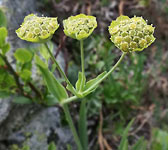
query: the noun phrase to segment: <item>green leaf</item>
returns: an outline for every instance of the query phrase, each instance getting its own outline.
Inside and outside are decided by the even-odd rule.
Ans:
[[[0,91],[0,98],[5,98],[11,96],[11,93],[4,91]]]
[[[68,96],[68,95],[64,87],[58,82],[54,76],[48,69],[49,68],[44,68],[39,65],[37,65],[42,75],[49,90],[59,101],[63,100],[69,97]]]
[[[74,92],[74,89],[70,86],[68,85],[70,84],[67,84],[66,89],[73,93],[74,95],[78,96],[76,92]]]
[[[119,146],[119,150],[127,150],[128,148],[128,142],[127,137],[128,139],[128,133],[134,121],[134,119],[132,119],[124,131],[121,141]]]
[[[24,145],[22,149],[23,150],[30,150],[30,147],[28,145]]]
[[[38,55],[35,55],[35,63],[43,68],[48,68],[46,64],[42,61]]]
[[[5,15],[3,11],[1,9],[0,11],[0,27],[6,27],[7,25],[7,20]]]
[[[32,72],[30,70],[26,69],[25,69],[19,73],[20,77],[25,81],[26,81],[30,80]]]
[[[6,28],[5,27],[1,27],[0,30],[0,49],[2,49],[2,48],[5,44],[6,42],[5,41],[8,34],[8,32]]]
[[[48,150],[57,150],[56,146],[54,142],[51,142],[48,147]]]
[[[95,78],[87,82],[84,88],[84,91],[88,90],[88,92],[84,94],[86,94],[86,95],[90,93],[96,89],[103,78],[107,73],[106,71],[102,73]]]
[[[2,49],[2,53],[5,55],[10,49],[10,45],[11,44],[7,43],[0,49]]]
[[[146,140],[145,142],[143,137],[141,138],[136,142],[132,148],[132,150],[146,150],[147,148]]]
[[[19,50],[18,48],[14,54],[14,58],[15,56],[16,60],[24,64],[25,63],[30,62],[31,61],[33,56],[31,52],[26,49],[22,48],[19,48]]]
[[[0,57],[0,66],[4,66],[5,64],[4,59],[3,61],[2,57]]]
[[[43,44],[42,43],[40,47],[39,50],[40,48],[40,53],[43,58],[48,62],[49,58],[50,60],[50,55],[47,50],[46,46]],[[51,52],[53,52],[54,46],[52,42],[50,41],[48,41],[48,45],[50,49]]]
[[[67,150],[72,150],[72,146],[68,144],[67,145]]]
[[[58,102],[58,99],[55,99],[57,98],[52,95],[47,95],[46,98],[46,102],[48,106],[52,106],[56,104],[58,104],[59,100]]]
[[[82,100],[80,107],[80,114],[78,123],[79,137],[84,150],[88,150],[88,142],[87,127],[87,117],[86,104],[86,100]]]
[[[83,91],[86,80],[85,76],[81,73],[83,72],[79,72],[78,75],[78,79],[76,83],[76,90],[79,91]]]
[[[19,104],[31,104],[32,102],[32,100],[26,97],[22,96],[20,96],[16,97],[18,96],[14,97],[14,98],[13,102]]]

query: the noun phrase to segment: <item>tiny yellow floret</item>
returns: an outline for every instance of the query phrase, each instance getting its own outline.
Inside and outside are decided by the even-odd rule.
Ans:
[[[59,25],[57,21],[57,18],[45,17],[39,17],[33,14],[29,14],[31,15],[26,16],[23,23],[22,24],[20,28],[16,30],[16,33],[19,38],[23,40],[25,40],[31,42],[36,42],[40,43],[45,42],[50,39],[52,38],[52,36],[55,32],[58,29]]]
[[[78,15],[69,17],[69,18],[63,21],[64,31],[65,34],[70,37],[78,40],[83,40],[87,38],[87,37],[91,35],[91,34],[97,26],[97,24],[96,17],[92,16],[88,16],[84,14],[80,14]]]
[[[111,38],[110,38],[115,45],[117,47],[123,51],[124,52],[141,51],[149,46],[155,41],[155,37],[153,36],[154,30],[155,28],[151,25],[147,25],[147,23],[142,17],[138,17],[134,16],[133,18],[129,18],[128,16],[119,16],[114,22],[113,20],[111,24],[109,27],[109,32],[111,36]]]

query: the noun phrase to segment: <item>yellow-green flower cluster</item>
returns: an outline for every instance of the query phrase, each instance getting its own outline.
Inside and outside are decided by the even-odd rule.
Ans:
[[[155,39],[153,35],[154,31],[155,28],[151,25],[147,25],[147,23],[142,17],[138,17],[134,16],[133,18],[130,18],[126,16],[119,16],[114,22],[113,20],[111,24],[109,27],[109,32],[111,35],[111,39],[114,44],[120,49],[125,52],[140,51],[141,51],[145,48],[146,48],[153,43]]]
[[[86,39],[94,30],[97,26],[97,22],[95,17],[93,16],[88,16],[83,14],[79,14],[79,15],[69,17],[69,18],[63,21],[64,29],[64,33],[68,36],[75,39],[80,40]]]
[[[33,14],[29,14],[31,15],[26,16],[23,23],[22,24],[20,28],[16,30],[16,32],[19,38],[22,38],[20,39],[24,40],[31,42],[44,42],[50,39],[56,30],[58,29],[59,25],[58,26],[57,18],[45,17],[39,17]]]

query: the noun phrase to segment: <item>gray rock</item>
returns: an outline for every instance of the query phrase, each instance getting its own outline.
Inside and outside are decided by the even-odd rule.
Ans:
[[[49,142],[54,141],[57,145],[57,150],[65,150],[68,142],[72,145],[75,145],[73,141],[72,135],[69,129],[61,126],[60,116],[59,109],[55,107],[50,107],[48,108],[37,105],[17,105],[11,103],[12,97],[9,100],[7,99],[0,100],[0,150],[8,150],[12,144],[18,144],[20,147],[24,143],[28,144],[31,150],[47,150],[47,146]],[[38,11],[37,2],[36,0],[0,0],[0,7],[5,7],[7,13],[9,37],[8,40],[10,42],[12,49],[7,55],[11,63],[15,67],[14,63],[13,54],[16,48],[27,47],[35,47],[38,45],[27,42],[21,40],[16,36],[15,31],[19,26],[22,22],[25,16],[31,13],[36,13],[36,15]],[[57,58],[57,59],[60,64],[63,69],[65,62],[61,53]],[[36,76],[38,81],[42,80],[36,75],[36,68],[33,68],[33,80]]]
[[[11,98],[7,98],[5,99],[0,99],[0,124],[6,119],[9,113],[11,106],[10,108],[11,104],[10,106],[11,102]]]
[[[9,141],[14,141],[19,144],[23,143],[23,142],[30,146],[30,149],[33,150],[47,150],[48,144],[49,142],[53,141],[56,143],[58,150],[65,150],[66,148],[66,144],[69,143],[74,144],[72,141],[72,135],[69,129],[61,127],[60,121],[60,117],[58,108],[54,107],[49,107],[51,108],[43,109],[34,115],[31,121],[24,126],[18,131],[10,135],[8,138]]]

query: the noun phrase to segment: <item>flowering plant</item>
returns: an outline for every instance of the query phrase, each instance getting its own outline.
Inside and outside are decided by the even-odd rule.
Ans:
[[[76,39],[80,41],[81,61],[81,70],[78,74],[78,79],[74,87],[69,80],[62,69],[57,61],[54,56],[48,42],[59,26],[57,18],[43,17],[39,17],[33,14],[29,14],[31,15],[26,16],[20,28],[16,30],[16,33],[20,39],[25,40],[31,42],[39,43],[43,43],[45,47],[45,50],[43,50],[43,58],[46,59],[46,62],[39,57],[39,53],[34,55],[36,65],[40,72],[50,93],[54,97],[51,101],[36,88],[32,84],[30,81],[30,72],[28,69],[30,65],[29,63],[33,58],[33,54],[25,49],[18,49],[14,55],[21,65],[22,63],[21,71],[17,74],[8,61],[5,55],[10,47],[6,40],[7,32],[5,28],[0,28],[1,37],[0,38],[0,47],[1,51],[0,56],[4,62],[8,67],[10,71],[14,75],[14,79],[9,77],[12,81],[15,80],[15,82],[12,82],[11,86],[18,86],[21,94],[29,98],[33,98],[28,95],[25,95],[25,90],[20,82],[19,78],[26,82],[36,93],[40,98],[42,104],[54,105],[57,103],[62,107],[65,113],[68,122],[73,134],[76,143],[79,150],[88,150],[87,124],[86,109],[86,100],[82,99],[98,88],[100,83],[108,77],[116,68],[121,62],[126,54],[132,52],[137,51],[141,51],[151,45],[155,41],[155,37],[153,35],[155,28],[151,25],[147,25],[147,22],[141,17],[136,17],[130,18],[126,16],[121,16],[111,23],[109,27],[109,31],[111,36],[111,41],[122,51],[122,55],[115,65],[111,67],[110,71],[105,71],[93,79],[87,81],[85,74],[84,57],[84,52],[83,43],[85,39],[89,37],[97,26],[97,22],[95,16],[89,16],[82,14],[76,16],[72,16],[67,19],[63,21],[64,29],[64,33],[71,38]],[[68,106],[68,103],[81,99],[80,113],[79,126],[79,132],[77,132],[73,123]],[[64,79],[66,83],[66,88],[61,84],[59,80],[55,77],[52,70],[48,66],[48,59],[51,58],[54,64]],[[68,94],[67,90],[71,92],[72,97]],[[24,98],[24,102],[30,102]]]

